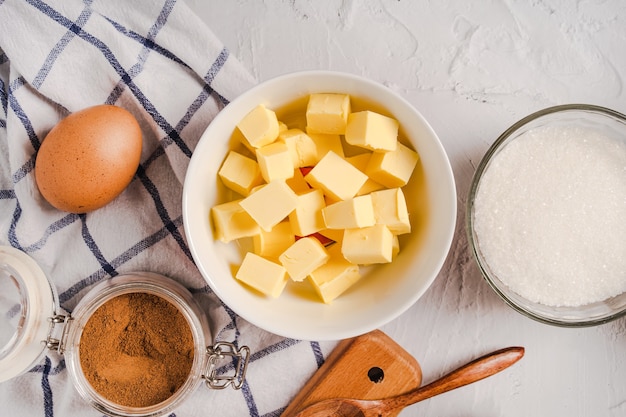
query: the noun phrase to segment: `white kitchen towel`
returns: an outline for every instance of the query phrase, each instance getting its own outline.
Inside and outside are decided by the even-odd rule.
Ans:
[[[331,342],[302,342],[271,335],[243,321],[212,293],[194,265],[185,237],[181,212],[182,185],[189,160],[203,130],[225,105],[256,82],[197,16],[180,0],[157,0],[136,2],[123,0],[0,0],[0,234],[0,245],[10,245],[30,255],[40,265],[58,291],[61,307],[69,313],[96,282],[130,271],[150,271],[164,274],[184,284],[202,303],[210,317],[215,339],[250,346],[252,354],[247,378],[242,390],[213,391],[202,386],[172,414],[179,416],[278,416],[335,345]],[[143,149],[140,167],[128,189],[110,204],[89,214],[70,214],[54,209],[39,194],[33,172],[36,153],[49,130],[68,113],[103,102],[124,107],[137,117],[143,132]],[[49,350],[36,366],[21,376],[0,384],[1,416],[39,416],[102,415],[85,403],[73,387],[62,355]],[[220,7],[215,1],[205,7]],[[227,365],[220,372],[229,372]]]

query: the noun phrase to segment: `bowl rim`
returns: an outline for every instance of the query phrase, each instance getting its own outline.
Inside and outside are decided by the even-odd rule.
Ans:
[[[605,324],[626,315],[626,309],[604,316],[575,321],[571,320],[561,320],[545,316],[516,302],[502,290],[492,277],[487,267],[483,263],[478,252],[478,243],[475,239],[473,225],[473,217],[474,199],[479,185],[489,163],[507,140],[510,136],[526,125],[538,119],[558,113],[574,111],[582,111],[612,117],[626,124],[626,115],[609,108],[592,104],[572,103],[547,107],[534,112],[524,117],[513,124],[502,133],[498,137],[490,146],[481,159],[472,178],[467,196],[467,203],[465,213],[465,228],[470,250],[483,278],[494,291],[506,304],[519,313],[538,322],[555,326],[568,328],[587,327]]]
[[[362,86],[370,86],[378,90],[386,90],[392,101],[417,118],[420,126],[428,132],[435,140],[426,142],[433,147],[444,163],[441,169],[444,176],[446,185],[441,192],[445,197],[438,198],[449,200],[449,213],[446,211],[446,228],[437,234],[445,247],[445,251],[437,256],[436,266],[425,281],[423,287],[403,299],[393,311],[367,323],[363,323],[349,328],[333,328],[311,333],[308,329],[289,330],[277,325],[269,325],[260,321],[255,317],[245,313],[236,305],[231,305],[230,298],[222,289],[216,286],[199,261],[198,249],[191,232],[191,227],[189,215],[189,188],[192,180],[189,173],[194,171],[194,166],[200,163],[194,151],[185,176],[183,191],[183,225],[192,256],[202,276],[211,289],[224,305],[248,322],[269,332],[289,338],[304,340],[338,340],[366,333],[388,323],[402,314],[414,304],[430,287],[439,274],[449,254],[457,224],[457,194],[453,171],[447,154],[439,137],[423,115],[407,100],[398,93],[383,84],[364,77],[350,73],[326,70],[306,70],[282,74],[257,84],[234,99],[215,116],[201,136],[196,149],[216,124],[224,123],[220,120],[230,118],[224,110],[257,94],[272,85],[311,76],[332,77],[348,82],[355,82]]]

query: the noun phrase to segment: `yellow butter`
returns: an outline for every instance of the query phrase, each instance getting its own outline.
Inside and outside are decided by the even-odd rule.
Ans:
[[[279,296],[284,289],[288,279],[286,271],[283,266],[250,252],[248,252],[245,256],[240,267],[235,276],[237,279],[262,293],[275,298]]]
[[[325,194],[325,201],[327,206],[343,200],[341,200],[335,197],[331,196],[330,196],[327,194]]]
[[[246,150],[250,151],[250,156],[254,156],[256,148],[252,147],[248,141],[244,136],[240,130],[239,128],[235,128],[231,136],[231,143],[238,144],[240,144],[244,146]],[[232,149],[236,149],[239,147],[235,147]]]
[[[253,236],[259,233],[259,226],[255,221],[239,204],[240,200],[236,200],[214,206],[211,210],[211,214],[217,239],[226,243],[241,238]]]
[[[256,155],[261,174],[264,180],[268,183],[277,180],[284,180],[292,177],[294,173],[294,166],[290,150],[285,143],[279,142],[275,142],[268,145],[256,149]]]
[[[305,180],[301,170],[299,168],[295,168],[292,178],[285,179],[287,184],[296,194],[300,194],[305,193],[311,190],[311,188]]]
[[[350,96],[342,94],[331,94],[321,93],[319,94],[311,94],[307,105],[306,114],[307,129],[311,132],[315,133],[330,134],[345,134],[348,117],[351,111]]]
[[[297,196],[285,182],[286,181],[277,180],[261,186],[247,197],[239,202],[241,206],[258,224],[264,231],[269,231],[291,213],[297,205]]]
[[[336,134],[319,134],[310,132],[307,128],[307,133],[316,145],[317,152],[316,163],[320,161],[329,151],[332,151],[343,158],[345,158],[345,155],[340,135]]]
[[[397,235],[395,235],[393,236],[392,247],[392,259],[395,259],[398,254],[399,254],[400,250],[400,246],[399,239]]]
[[[394,151],[397,146],[397,141],[399,124],[396,120],[372,111],[362,111],[349,114],[345,135],[345,140],[349,144],[371,150],[386,151]]]
[[[264,183],[263,184],[253,187],[250,191],[249,195],[264,187],[264,186],[268,184]]]
[[[289,218],[292,229],[295,234],[299,236],[307,236],[325,228],[325,224],[322,215],[322,209],[326,206],[322,190],[314,189],[310,189],[309,191],[298,195],[298,203],[295,209],[290,213]]]
[[[371,158],[372,154],[371,152],[365,152],[357,155],[345,158],[348,162],[364,173]],[[374,191],[380,190],[386,188],[381,184],[380,184],[368,177],[368,178],[364,185],[358,191],[357,195],[363,195],[368,194]]]
[[[388,188],[402,187],[407,184],[416,165],[419,159],[418,153],[399,142],[398,141],[397,150],[389,152],[373,152],[370,160],[366,169],[366,174],[372,179],[382,184]]]
[[[330,150],[304,178],[313,188],[321,188],[328,196],[337,200],[344,200],[354,197],[369,177],[360,171],[340,156]]]
[[[321,210],[326,229],[341,229],[358,228],[372,226],[376,223],[373,202],[371,195],[365,195],[356,197],[346,200],[340,201],[326,207]]]
[[[291,154],[293,162],[293,166],[297,168],[312,166],[318,162],[318,153],[316,144],[313,139],[301,130],[299,129],[290,129],[280,134],[279,135],[278,141],[285,143]]]
[[[411,232],[411,226],[405,198],[401,188],[393,188],[373,192],[370,194],[372,199],[374,215],[377,224],[385,224],[393,234],[402,234]]]
[[[228,154],[218,174],[225,186],[242,195],[244,199],[213,207],[211,211],[217,239],[227,242],[244,237],[252,237],[253,251],[247,254],[237,274],[237,279],[265,294],[276,297],[281,293],[290,277],[294,282],[307,279],[325,303],[330,303],[361,278],[359,266],[391,262],[400,252],[399,234],[411,232],[407,206],[401,187],[407,183],[419,160],[418,154],[398,141],[399,123],[394,119],[372,111],[350,113],[350,96],[342,94],[311,94],[308,101],[305,124],[298,120],[291,129],[277,118],[275,113],[261,105],[252,110],[236,127],[230,143],[241,142],[251,153],[234,151]],[[325,242],[324,236],[336,242],[326,247],[315,238],[314,234]]]
[[[292,230],[291,224],[287,221],[283,221],[274,226],[269,232],[259,228],[259,233],[253,236],[253,247],[254,253],[260,256],[277,259],[279,255],[283,252],[295,242],[295,236]]]
[[[344,230],[342,229],[323,229],[318,232],[318,233],[323,236],[335,242],[340,242],[343,240]]]
[[[253,148],[258,148],[269,144],[273,142],[277,139],[279,132],[279,124],[275,112],[267,108],[263,105],[258,105],[247,114],[237,125],[238,128],[248,143]]]
[[[280,263],[284,266],[292,280],[298,282],[304,280],[309,274],[329,260],[329,254],[317,239],[310,237],[305,237],[298,240],[279,256]]]
[[[325,303],[330,303],[354,284],[361,278],[359,266],[346,260],[341,253],[341,248],[339,244],[335,244],[328,249],[330,257],[326,263],[313,271],[309,276],[309,280],[316,291]]]
[[[230,189],[244,196],[248,196],[252,188],[263,183],[263,178],[258,163],[254,160],[234,151],[230,151],[217,174],[226,186]]]
[[[393,258],[393,235],[389,229],[384,225],[374,225],[374,226],[356,229],[346,229],[342,243],[342,253],[345,258],[352,263],[365,265],[391,262]]]

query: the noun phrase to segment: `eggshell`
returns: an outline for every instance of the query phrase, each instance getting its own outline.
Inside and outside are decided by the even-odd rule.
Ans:
[[[35,167],[35,178],[40,192],[49,203],[60,210],[76,213],[84,213],[98,209],[115,199],[132,181],[140,162],[142,142],[142,136],[139,124],[132,114],[123,108],[111,105],[98,105],[72,113],[53,127],[43,141],[36,158]]]

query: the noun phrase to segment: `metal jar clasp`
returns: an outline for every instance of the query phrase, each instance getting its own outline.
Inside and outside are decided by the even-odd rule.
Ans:
[[[44,342],[47,348],[51,350],[55,350],[59,352],[59,354],[63,354],[65,349],[70,323],[72,321],[72,317],[68,315],[63,315],[57,314],[47,319],[50,323],[50,330],[46,340]],[[59,332],[55,331],[59,325],[64,324]],[[54,333],[60,333],[59,337],[54,337]]]
[[[250,350],[248,346],[244,346],[237,348],[233,343],[225,342],[219,342],[214,345],[207,347],[208,360],[205,374],[202,377],[209,388],[221,390],[228,387],[229,385],[238,390],[243,386],[247,369],[250,354]],[[218,375],[219,364],[224,361],[230,361],[234,369],[234,374]],[[224,367],[232,366],[225,362]]]

